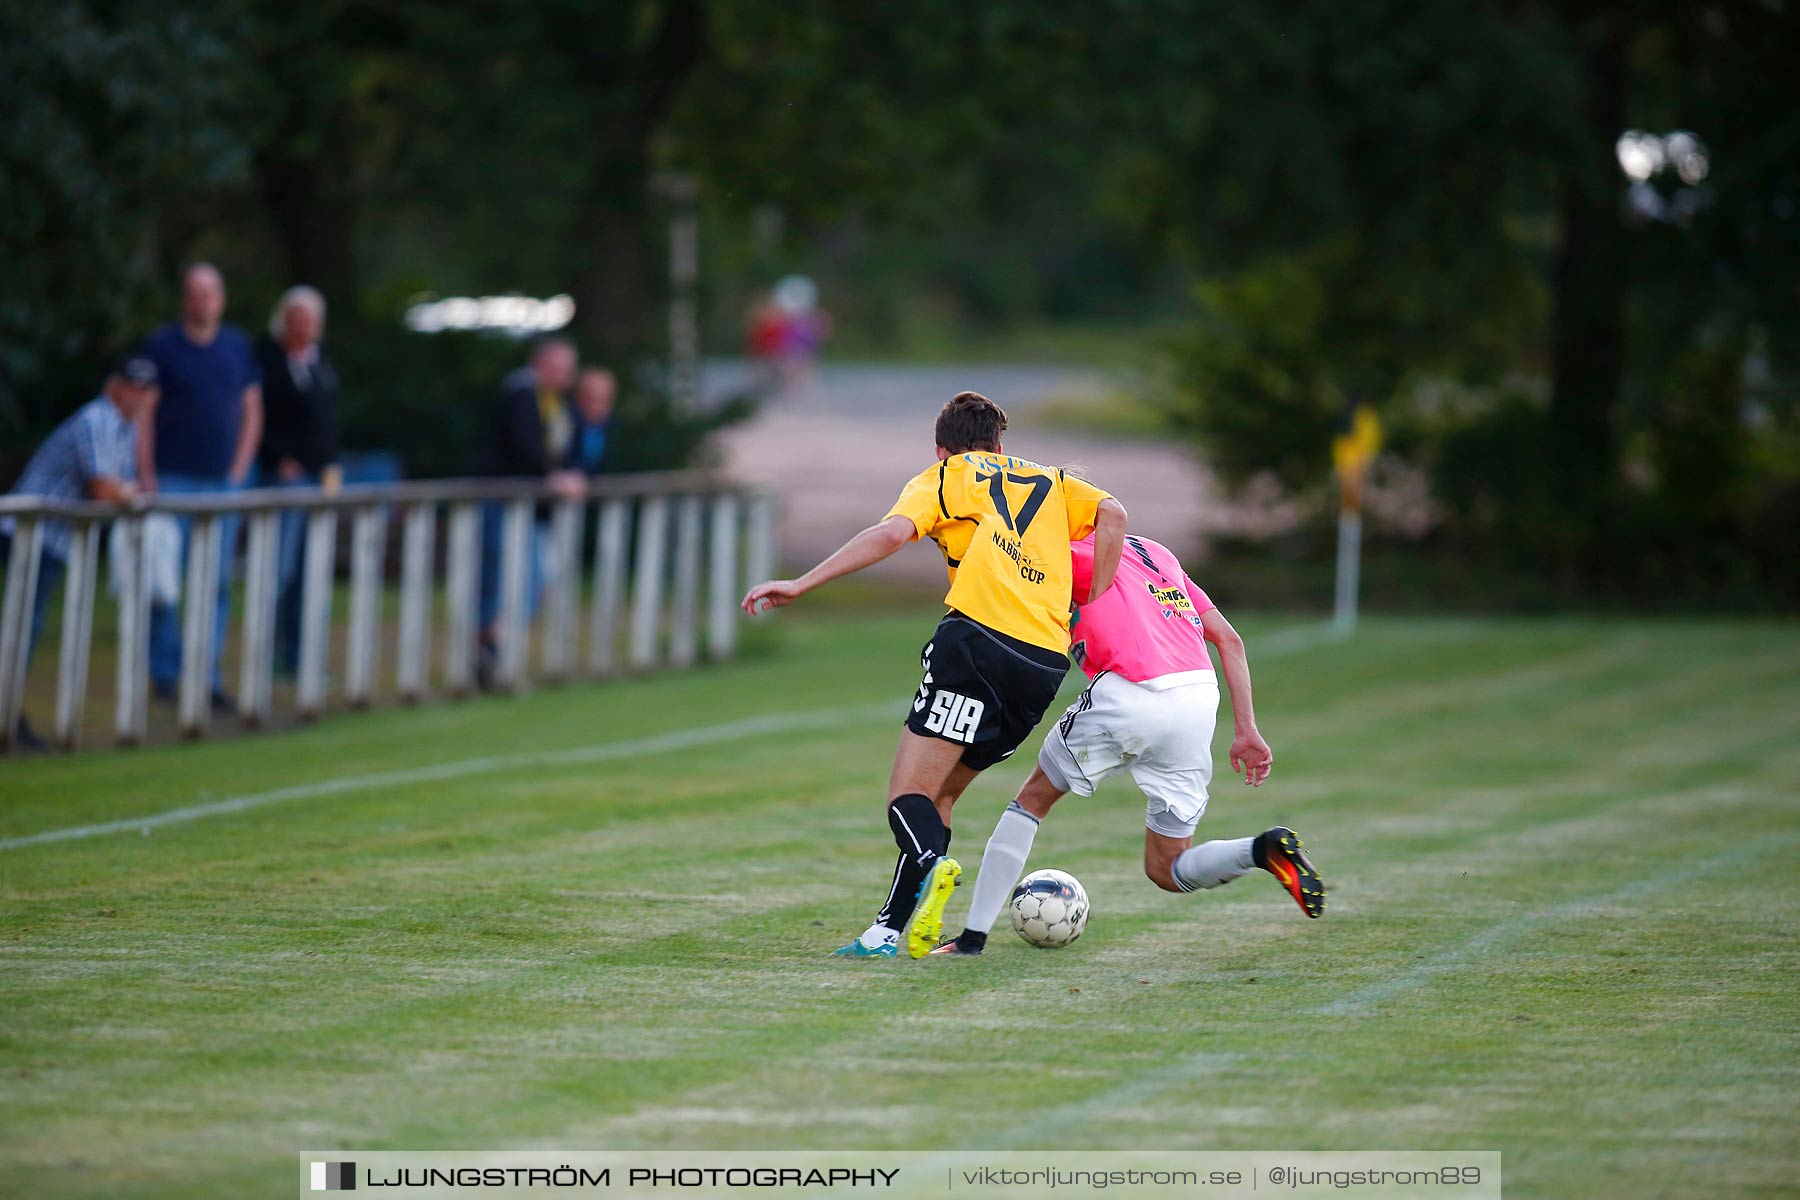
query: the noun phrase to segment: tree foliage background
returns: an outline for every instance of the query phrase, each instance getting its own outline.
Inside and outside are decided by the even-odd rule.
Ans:
[[[424,292],[572,292],[585,350],[627,368],[657,355],[665,253],[654,177],[671,170],[698,177],[705,201],[711,346],[732,350],[747,288],[797,264],[855,286],[838,311],[862,343],[879,345],[925,312],[973,334],[1031,322],[1173,326],[1164,417],[1232,481],[1268,476],[1327,508],[1328,442],[1353,399],[1382,411],[1395,455],[1428,475],[1442,514],[1427,549],[1537,577],[1565,599],[1791,605],[1800,599],[1793,543],[1800,524],[1800,287],[1800,19],[1789,0],[1252,3],[1247,0],[916,0],[902,7],[827,2],[347,0],[3,0],[0,25],[0,475],[91,389],[101,360],[168,316],[179,265],[206,256],[232,280],[234,318],[252,326],[287,283],[314,282],[333,299],[332,338],[352,387],[351,436],[409,449],[416,472],[456,471],[474,433],[470,410],[518,348],[485,338],[419,338],[397,325],[406,299]],[[1614,155],[1627,128],[1696,131],[1712,164],[1677,220],[1643,219]],[[690,455],[701,438],[644,385],[627,399],[653,463]],[[1679,187],[1666,171],[1647,183],[1670,213]]]

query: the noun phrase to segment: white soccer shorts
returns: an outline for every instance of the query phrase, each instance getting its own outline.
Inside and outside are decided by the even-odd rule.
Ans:
[[[1090,797],[1101,782],[1127,767],[1146,798],[1146,826],[1153,831],[1174,838],[1191,837],[1206,807],[1212,767],[1211,745],[1221,692],[1211,672],[1194,672],[1176,685],[1157,691],[1108,672],[1098,676],[1050,730],[1037,760],[1052,784],[1062,791]]]

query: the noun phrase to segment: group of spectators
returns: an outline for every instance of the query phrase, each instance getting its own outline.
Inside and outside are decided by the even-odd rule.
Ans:
[[[565,339],[549,338],[536,344],[527,364],[510,373],[502,383],[486,433],[483,474],[500,477],[543,477],[557,498],[577,498],[586,495],[588,477],[603,471],[616,396],[616,379],[610,371],[597,367],[581,368],[576,347]],[[476,663],[478,684],[490,687],[497,667],[501,609],[501,572],[505,506],[495,503],[483,507],[482,534],[483,547],[478,610],[479,639]],[[546,507],[538,505],[528,553],[527,620],[535,615],[549,553]]]
[[[239,327],[225,323],[226,291],[222,274],[209,264],[196,264],[183,273],[180,317],[149,335],[138,352],[154,366],[161,394],[152,404],[153,419],[139,420],[135,462],[138,491],[165,495],[223,493],[251,486],[336,488],[338,377],[322,347],[326,310],[324,298],[311,287],[291,287],[274,307],[266,333],[253,341]],[[278,554],[277,662],[289,672],[297,658],[302,527],[298,512],[284,517]],[[154,696],[165,700],[174,698],[182,657],[179,607],[165,596],[152,603],[149,636],[149,673]],[[219,521],[220,552],[210,670],[211,703],[220,711],[234,707],[219,676],[240,520],[228,514]],[[179,522],[181,559],[185,561],[192,522]]]
[[[338,440],[339,376],[324,348],[326,299],[310,286],[291,287],[273,308],[266,332],[254,339],[225,320],[226,283],[216,267],[200,262],[182,274],[180,314],[110,366],[99,395],[59,425],[30,458],[11,493],[49,500],[126,503],[152,495],[223,493],[250,487],[335,490],[342,484]],[[559,496],[583,494],[587,476],[604,469],[616,388],[614,377],[602,368],[580,369],[574,345],[554,338],[535,346],[528,363],[506,379],[494,403],[482,474],[544,478]],[[291,675],[299,659],[305,513],[297,508],[283,513],[277,551],[276,670]],[[149,674],[154,697],[175,698],[182,660],[179,597],[153,591],[149,636]],[[220,554],[210,669],[211,704],[220,712],[235,709],[220,672],[240,521],[229,515],[219,519]],[[481,578],[481,678],[490,680],[498,631],[501,516],[497,505],[484,511],[484,551]],[[25,655],[37,643],[51,597],[65,574],[72,533],[62,522],[46,521],[42,538]],[[535,607],[543,561],[541,528],[533,547],[530,603]],[[43,744],[22,715],[14,743],[37,749]],[[9,561],[15,523],[0,520],[0,561]],[[185,563],[192,521],[176,521],[178,562]]]

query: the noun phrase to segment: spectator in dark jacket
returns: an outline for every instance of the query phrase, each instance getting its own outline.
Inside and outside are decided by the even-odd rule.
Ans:
[[[568,466],[589,475],[601,474],[608,466],[607,457],[615,407],[616,381],[612,371],[595,367],[582,370],[576,385],[575,430],[571,443]]]
[[[490,415],[482,471],[484,475],[542,480],[561,496],[585,496],[585,476],[566,467],[575,425],[568,398],[579,364],[574,344],[562,339],[546,339],[535,346],[528,363],[505,378]],[[478,611],[479,628],[478,677],[484,688],[492,679],[498,645],[505,505],[493,502],[483,508],[483,548]],[[540,521],[528,548],[527,620],[534,616],[541,585],[546,531]]]
[[[256,354],[262,375],[265,422],[258,460],[263,485],[281,488],[322,488],[327,494],[336,492],[342,477],[337,463],[339,378],[321,344],[327,311],[324,297],[314,288],[298,285],[285,292],[271,314],[267,335],[257,341]],[[277,668],[288,674],[298,663],[306,512],[296,509],[282,513],[279,539],[275,647]]]
[[[482,473],[494,477],[545,478],[560,467],[566,456],[573,425],[568,396],[577,374],[578,358],[574,345],[564,339],[546,339],[535,346],[528,363],[509,374],[502,383],[487,422]]]

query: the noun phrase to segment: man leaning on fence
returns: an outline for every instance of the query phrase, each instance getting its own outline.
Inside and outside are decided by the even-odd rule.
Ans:
[[[312,287],[296,286],[284,293],[271,315],[267,335],[257,340],[256,355],[262,378],[265,423],[258,458],[260,485],[278,488],[322,488],[328,495],[336,492],[342,479],[338,463],[338,408],[340,385],[335,368],[321,346],[326,316],[325,298]],[[291,674],[297,669],[301,622],[302,572],[307,513],[300,509],[288,509],[281,516],[276,590],[275,665],[278,671]]]
[[[140,355],[120,359],[109,372],[101,395],[88,403],[58,426],[30,459],[11,493],[64,502],[93,501],[126,503],[135,496],[137,426],[151,414],[158,400],[158,368],[152,360]],[[72,532],[65,522],[48,520],[43,525],[29,631],[21,652],[27,659],[41,631],[52,592],[65,576]],[[14,741],[21,748],[40,749],[44,746],[21,713]],[[0,558],[10,561],[14,528],[10,519],[0,525]]]
[[[491,409],[481,473],[494,477],[533,479],[546,483],[559,497],[570,498],[586,495],[585,476],[566,467],[575,426],[568,395],[576,377],[578,354],[572,343],[557,337],[537,343],[527,364],[506,376]],[[497,670],[500,633],[505,503],[484,504],[482,518],[482,553],[478,610],[479,635],[477,673],[480,687],[491,687]],[[544,511],[539,505],[526,548],[525,620],[534,617],[542,583],[547,532],[542,523]]]
[[[154,423],[146,426],[137,459],[143,488],[163,495],[224,492],[243,487],[252,468],[262,429],[260,375],[249,339],[241,329],[222,322],[226,301],[224,280],[216,267],[203,263],[190,266],[183,276],[181,317],[149,336],[142,351],[157,364],[162,390]],[[218,519],[219,550],[213,644],[210,667],[212,701],[216,710],[233,707],[221,684],[220,659],[226,635],[232,569],[240,520],[235,514]],[[150,628],[150,677],[158,699],[174,699],[181,666],[181,622],[175,605],[152,604]],[[181,521],[183,560],[188,550],[193,522]]]

